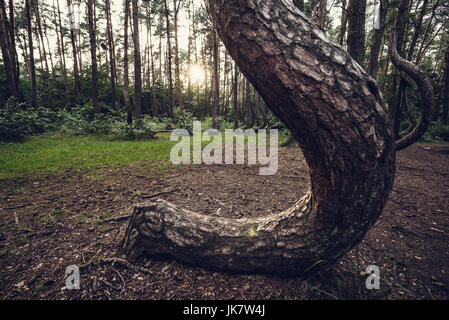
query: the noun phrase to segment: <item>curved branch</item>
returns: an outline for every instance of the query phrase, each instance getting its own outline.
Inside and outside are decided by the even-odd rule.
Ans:
[[[331,42],[320,29],[288,0],[208,0],[206,5],[219,34],[233,59],[271,109],[289,128],[301,147],[310,169],[311,183],[310,191],[288,210],[264,217],[238,220],[212,217],[184,210],[162,200],[136,206],[124,239],[123,248],[129,258],[137,258],[141,253],[158,254],[169,254],[183,261],[216,268],[237,271],[258,271],[278,273],[302,273],[324,262],[333,264],[358,243],[380,215],[392,187],[395,164],[393,132],[386,105],[374,80],[339,46]]]
[[[396,149],[397,151],[408,147],[418,140],[425,132],[430,124],[433,112],[433,103],[434,91],[430,80],[427,74],[416,65],[400,56],[397,49],[398,35],[397,29],[401,20],[405,19],[406,12],[402,10],[398,10],[395,23],[393,27],[392,35],[390,39],[388,53],[393,64],[401,71],[407,74],[417,84],[422,102],[422,108],[421,117],[418,123],[410,133],[396,141]],[[402,0],[401,4],[407,0]]]

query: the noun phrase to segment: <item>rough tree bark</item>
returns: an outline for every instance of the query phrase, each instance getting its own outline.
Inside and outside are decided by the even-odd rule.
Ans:
[[[219,34],[230,54],[273,112],[285,123],[299,143],[310,168],[311,184],[310,191],[290,208],[282,212],[258,218],[228,219],[208,216],[185,210],[162,200],[136,205],[122,245],[129,259],[133,260],[143,253],[158,254],[169,254],[183,261],[221,269],[240,271],[256,271],[289,274],[303,273],[319,265],[336,262],[358,243],[380,215],[393,184],[395,160],[393,132],[386,105],[376,83],[340,46],[336,45],[289,0],[208,0],[206,5]]]
[[[348,52],[358,63],[362,65],[363,60],[365,52],[365,22],[366,4],[366,0],[349,0],[348,9],[348,25],[347,46]]]
[[[316,21],[320,28],[324,30],[325,29],[326,15],[327,0],[318,0],[315,5],[312,11],[312,19]]]

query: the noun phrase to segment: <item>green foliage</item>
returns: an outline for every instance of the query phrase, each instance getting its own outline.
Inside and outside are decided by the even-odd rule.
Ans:
[[[93,107],[90,103],[82,106],[78,106],[72,109],[70,113],[65,111],[61,113],[64,115],[62,116],[63,120],[59,131],[64,134],[76,136],[95,134],[108,135],[111,139],[126,140],[133,140],[138,139],[153,138],[158,128],[157,124],[151,117],[147,116],[143,117],[139,122],[136,118],[132,124],[127,124],[125,116],[117,116],[101,114],[94,114]]]
[[[142,139],[153,138],[156,132],[157,128],[157,124],[152,121],[151,117],[145,116],[141,121],[136,120],[131,124],[129,124],[125,121],[120,121],[116,120],[112,122],[109,133],[114,139],[125,140],[133,140]]]
[[[184,110],[183,112],[183,116],[180,115],[178,109],[175,109],[174,114],[174,124],[175,124],[173,129],[186,129],[192,136],[193,132],[193,123],[196,119],[191,112]]]
[[[89,134],[107,134],[109,133],[112,121],[112,117],[104,114],[96,115],[94,114],[92,105],[86,104],[82,106],[76,106],[69,112],[65,110],[61,112],[62,124],[59,130],[61,133],[69,135],[77,136]]]
[[[429,128],[425,134],[423,135],[422,140],[427,141],[431,141],[435,140],[442,141],[449,141],[449,125],[444,125],[439,122],[434,122]]]
[[[34,109],[25,103],[18,103],[14,97],[11,97],[0,109],[0,141],[8,142],[15,141],[22,141],[26,136],[43,133],[47,131],[53,130],[57,127],[59,120],[59,116],[57,113],[45,108]]]

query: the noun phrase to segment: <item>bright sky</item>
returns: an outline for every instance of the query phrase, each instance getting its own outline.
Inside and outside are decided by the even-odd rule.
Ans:
[[[188,42],[189,27],[187,11],[184,7],[179,13],[178,28],[178,38],[180,50],[187,50]],[[123,20],[124,13],[123,4],[124,0],[111,0],[112,14],[112,22],[115,34],[117,32],[123,34]],[[336,0],[328,1],[328,14],[334,18],[334,25],[339,23],[341,9],[335,6]],[[52,7],[53,2],[58,1],[62,12],[62,19],[66,21],[67,7],[67,0],[39,0],[39,3],[45,3]],[[140,30],[140,39],[141,49],[142,51],[147,41],[147,34],[146,29],[142,23]],[[85,1],[81,1],[80,9],[81,13],[81,21],[84,23],[87,18],[84,13],[87,11]],[[51,34],[49,34],[52,51],[55,52],[57,42],[55,36]],[[97,25],[97,26],[103,33],[105,29],[105,21],[104,16]],[[204,7],[204,0],[193,0],[195,8]],[[372,24],[371,19],[367,19],[367,29],[371,28]],[[167,0],[168,7],[173,8],[173,0]],[[144,11],[144,7],[141,0],[139,0],[141,10]],[[116,48],[119,50],[122,49],[122,44],[117,44]],[[368,12],[372,11],[372,6],[368,4]],[[97,17],[100,16],[105,13],[97,11]],[[153,38],[153,43],[156,47],[157,39]],[[88,33],[86,31],[83,36],[88,37]],[[163,47],[165,47],[165,41],[163,41]],[[68,63],[71,64],[70,58]],[[199,39],[195,39],[195,41],[199,41]],[[88,54],[86,58],[90,58]],[[99,0],[103,2],[105,0]]]

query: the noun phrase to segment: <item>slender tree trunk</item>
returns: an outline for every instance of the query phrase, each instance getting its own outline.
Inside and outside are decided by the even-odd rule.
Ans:
[[[420,13],[416,22],[413,36],[409,49],[407,57],[407,60],[412,60],[415,52],[415,47],[419,38],[422,27],[424,17],[426,13],[427,7],[429,1],[428,0],[424,0],[421,9]]]
[[[3,60],[3,64],[5,69],[8,87],[8,92],[9,96],[17,96],[17,91],[16,80],[17,74],[16,67],[16,63],[15,48],[12,47],[14,43],[12,39],[11,29],[10,25],[11,21],[8,22],[8,20],[4,0],[1,0],[0,5],[0,45],[2,53]]]
[[[382,39],[384,34],[386,22],[386,18],[389,6],[389,0],[380,0],[379,7],[379,28],[373,30],[373,37],[370,52],[370,57],[368,69],[369,74],[375,79],[377,78],[379,58],[380,51],[382,43]]]
[[[436,11],[440,3],[440,0],[437,0],[432,8],[432,12],[427,25],[426,30],[422,38],[422,41],[419,49],[414,53],[416,64],[420,64],[420,58],[422,54],[430,32],[433,20],[436,14]]]
[[[195,57],[195,63],[197,66],[199,61],[198,58],[198,49],[196,35],[197,37],[197,31],[195,25],[196,25],[195,21],[196,17],[195,10],[195,4],[193,0],[192,3],[192,27],[194,43]],[[198,82],[196,86],[197,109],[201,108],[200,107],[200,82],[198,81]]]
[[[417,124],[417,122],[415,116],[412,111],[409,104],[408,95],[408,85],[407,85],[404,90],[403,93],[403,102],[405,110],[410,121],[410,123],[408,127],[401,133],[401,136],[403,136],[410,133]]]
[[[262,115],[263,123],[259,128],[261,129],[266,128],[269,126],[269,121],[268,119],[264,101],[260,95],[261,94],[257,94],[257,103],[260,111]]]
[[[173,0],[173,11],[174,13],[173,18],[174,22],[175,44],[175,65],[176,87],[177,95],[179,111],[181,118],[183,115],[183,101],[181,88],[180,71],[179,53],[178,42],[178,14],[180,3],[177,6],[177,2],[181,0]]]
[[[396,138],[399,138],[400,124],[402,115],[402,111],[405,106],[407,108],[408,101],[407,88],[407,84],[405,79],[402,76],[401,78],[399,86],[397,102],[396,104],[394,124]],[[407,56],[407,60],[411,61],[413,57],[414,51],[420,32],[422,25],[423,19],[425,15],[428,3],[428,0],[424,0],[420,13],[416,22],[412,39],[409,50]],[[413,123],[412,119],[409,120]],[[404,3],[408,3],[405,0]],[[411,6],[411,3],[407,5]],[[419,3],[417,3],[418,8]],[[416,126],[416,120],[415,123]]]
[[[80,84],[78,65],[77,52],[75,40],[75,34],[74,29],[72,26],[70,29],[70,34],[72,47],[73,59],[74,76],[75,88],[76,98],[78,99],[79,96],[81,91],[81,82]],[[67,0],[67,4],[70,8],[71,4],[71,0]]]
[[[38,0],[33,0],[35,1],[34,5],[35,17],[37,29],[37,33],[38,39],[39,39],[42,46],[42,57],[44,62],[48,80],[50,79],[50,71],[48,63],[47,55],[47,51],[46,50],[45,45],[42,28],[40,15],[39,6]]]
[[[43,23],[44,29],[43,27],[43,32],[46,42],[48,49],[49,47],[49,51],[48,53],[50,61],[51,73],[54,79],[55,73],[55,66],[53,62],[53,55],[51,49],[50,43],[47,32],[47,24],[45,18],[43,19]]]
[[[399,139],[400,124],[402,115],[403,107],[403,91],[406,85],[404,79],[399,74],[395,74],[394,77],[392,89],[397,91],[395,91],[396,102],[392,96],[390,105],[394,107],[394,128],[395,140]],[[395,25],[397,32],[397,41],[396,46],[399,56],[404,55],[405,39],[407,32],[407,22],[411,7],[411,0],[401,0],[398,9],[399,14],[398,15],[397,24]],[[397,88],[397,83],[399,80],[399,85]],[[390,38],[390,44],[391,42],[391,36]]]
[[[140,121],[142,117],[141,102],[142,87],[141,68],[140,45],[139,36],[138,13],[138,0],[132,0],[132,7],[133,29],[134,55],[134,111],[137,121]]]
[[[20,34],[17,38],[19,45],[20,50],[21,48],[23,58],[25,63],[28,80],[31,84],[31,75],[29,58],[28,53],[28,48],[26,42],[27,42],[25,32],[23,35],[23,38],[20,37]]]
[[[217,35],[215,31],[216,30],[212,30],[212,34],[213,56],[213,110],[213,118],[212,116],[213,124],[213,128],[218,129],[217,117],[217,113],[219,108],[219,76],[218,63],[219,65],[218,44]]]
[[[79,28],[75,31],[77,31],[77,49],[79,61],[79,69],[81,75],[82,73],[83,68],[82,64],[82,60],[83,54],[82,50],[81,37],[81,28]],[[78,13],[78,21],[81,21],[81,10],[79,10]]]
[[[347,26],[347,0],[342,0],[342,12],[341,17],[340,30],[338,38],[338,42],[342,47],[344,42]]]
[[[349,0],[348,9],[348,32],[347,41],[348,53],[363,67],[363,60],[365,52],[365,22],[366,4],[366,0]]]
[[[284,275],[303,273],[322,265],[337,262],[361,240],[380,215],[393,184],[395,164],[393,133],[386,106],[376,84],[364,70],[352,63],[348,54],[325,37],[309,37],[310,34],[323,34],[319,28],[295,9],[291,1],[264,0],[256,3],[244,0],[214,0],[205,2],[218,32],[230,54],[276,115],[285,123],[299,143],[310,168],[311,190],[291,208],[281,212],[258,218],[230,219],[208,216],[182,209],[163,200],[149,202],[135,207],[122,244],[125,252],[131,261],[141,254],[169,254],[183,261],[209,267],[246,272],[254,271],[275,273]],[[270,49],[283,47],[291,48],[272,55]],[[326,85],[330,75],[335,85]],[[296,35],[303,40],[293,42]],[[350,81],[349,89],[343,82]],[[264,12],[270,12],[272,19]]]
[[[32,33],[31,16],[30,0],[25,0],[26,12],[27,25],[28,39],[28,46],[30,49],[30,53],[29,57],[30,61],[31,79],[32,88],[31,101],[32,107],[36,109],[38,107],[37,102],[37,91],[36,78],[34,58],[33,41]]]
[[[132,107],[130,102],[129,91],[129,74],[128,67],[129,69],[128,56],[128,29],[130,14],[130,5],[129,0],[125,0],[124,3],[125,7],[124,28],[124,81],[123,90],[124,100],[127,112],[127,123],[132,125]]]
[[[446,47],[445,58],[444,85],[444,91],[443,89],[444,95],[443,105],[442,112],[442,122],[445,126],[446,125],[448,124],[449,106],[449,41],[447,49]]]
[[[19,81],[20,79],[20,67],[16,46],[16,32],[15,11],[14,0],[9,0],[9,25],[10,29],[11,45],[10,49],[11,53],[11,56],[14,56],[15,63],[14,66],[14,72],[16,92],[19,97],[20,95]]]
[[[167,0],[164,0],[165,14],[166,26],[167,46],[168,60],[167,67],[168,71],[169,87],[169,114],[172,119],[174,118],[173,107],[173,90],[172,69],[172,61],[171,49],[170,30],[169,15],[169,11],[167,3]]]
[[[249,128],[253,128],[255,121],[255,117],[253,101],[252,102],[250,98],[251,96],[251,87],[250,83],[247,78],[245,82],[246,86],[245,91],[245,104],[244,108],[247,113],[246,118],[246,126],[249,130]]]
[[[190,71],[191,67],[191,50],[192,45],[191,24],[191,20],[193,24],[194,23],[196,22],[192,21],[191,12],[191,0],[189,0],[188,3],[188,46],[187,61],[188,65],[187,69],[189,73]],[[188,83],[187,92],[188,97],[187,97],[189,109],[192,110],[191,102],[192,96],[192,87],[190,73],[187,78]]]
[[[110,0],[105,0],[106,27],[106,31],[109,51],[110,76],[112,92],[112,107],[116,110],[118,110],[118,96],[116,86],[116,68],[114,44],[113,35],[112,23],[111,18],[111,13]]]
[[[64,84],[65,96],[65,103],[66,107],[70,107],[70,91],[68,82],[66,64],[65,55],[64,36],[61,19],[61,14],[60,10],[59,1],[56,1],[57,4],[58,18],[59,25],[57,25],[56,20],[56,12],[55,15],[55,29],[56,31],[59,35],[58,40],[59,38],[59,45],[58,49],[60,50],[60,59],[61,71],[63,79]]]
[[[238,82],[239,72],[237,63],[234,63],[234,82],[233,101],[233,105],[234,125],[234,129],[236,129],[239,127],[238,114]]]
[[[154,115],[158,115],[158,103],[156,95],[156,81],[155,72],[154,61],[153,48],[152,31],[152,27],[151,10],[149,10],[148,28],[149,38],[149,48],[151,75],[152,79],[151,83],[152,89],[152,93],[153,109]],[[150,6],[149,2],[147,6]]]
[[[325,29],[326,15],[327,0],[317,0],[313,9],[312,17],[316,22],[320,28],[324,30]]]
[[[94,23],[95,17],[93,11],[93,0],[87,0],[88,12],[89,37],[90,41],[91,64],[92,80],[92,100],[95,113],[99,114],[101,111],[98,101],[98,74],[97,70],[96,47],[96,39],[95,34],[96,30],[94,28]]]

